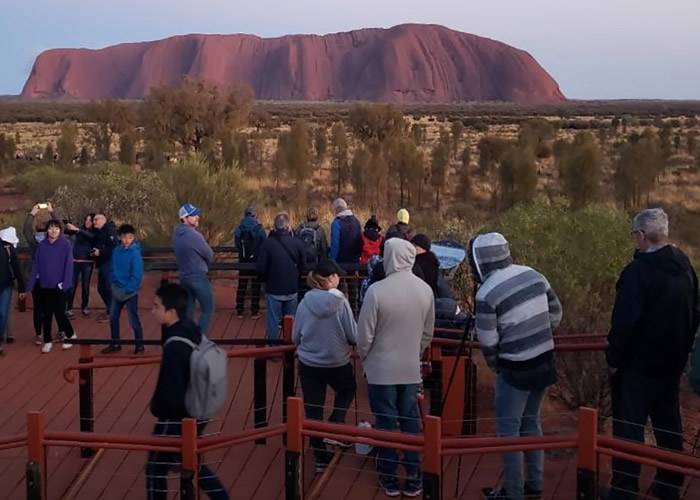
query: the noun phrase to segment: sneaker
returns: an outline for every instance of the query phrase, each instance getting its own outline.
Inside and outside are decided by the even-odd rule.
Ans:
[[[242,320],[244,319],[244,316],[242,312],[238,312],[237,315],[237,319]]]
[[[109,315],[106,313],[101,313],[97,318],[97,322],[101,323],[105,323],[109,322]]]
[[[336,440],[331,438],[324,438],[323,441],[326,445],[334,446],[342,448],[348,448],[352,446],[352,444],[347,442],[341,441]]]
[[[62,349],[65,350],[71,349],[73,347],[73,343],[68,343],[64,342],[62,345]],[[74,333],[72,337],[66,338],[63,340],[68,340],[68,339],[72,340],[76,340],[77,339],[77,335]]]
[[[89,309],[85,308],[81,310],[81,312],[84,317],[88,317],[90,314],[90,313]]]
[[[61,343],[65,341],[66,337],[65,333],[61,331],[60,330],[57,334],[56,339],[53,341],[56,343]]]
[[[109,354],[121,351],[122,347],[119,345],[109,345],[101,350],[102,355],[103,354]]]
[[[43,343],[41,350],[42,353],[48,353],[51,351],[52,347],[52,343]]]
[[[35,338],[35,344],[40,346],[43,345],[43,338],[41,335],[37,335]]]
[[[66,317],[69,319],[74,319],[75,317],[75,315],[73,311],[72,310],[68,310],[66,313]]]
[[[483,497],[488,500],[509,500],[509,499],[504,488],[499,489],[493,488],[483,488],[482,491]]]
[[[251,319],[253,320],[257,320],[261,318],[261,315],[257,312],[255,312],[251,314]]]
[[[6,343],[9,344],[13,344],[15,341],[16,340],[14,336],[10,335],[7,335],[6,339]]]
[[[423,491],[422,487],[420,486],[407,485],[402,492],[403,496],[408,497],[417,497],[422,495]]]
[[[388,497],[396,497],[401,496],[401,492],[396,481],[385,482],[381,480],[379,482],[379,486],[383,491],[384,495]]]
[[[145,349],[143,345],[138,345],[135,347],[134,354],[137,355],[143,354],[145,353]]]

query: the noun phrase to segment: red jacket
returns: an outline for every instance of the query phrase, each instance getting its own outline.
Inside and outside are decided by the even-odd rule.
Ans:
[[[380,251],[381,245],[384,239],[381,235],[375,240],[368,238],[363,231],[362,236],[362,251],[360,261],[361,265],[366,265],[368,262],[370,257],[374,255],[379,255]]]

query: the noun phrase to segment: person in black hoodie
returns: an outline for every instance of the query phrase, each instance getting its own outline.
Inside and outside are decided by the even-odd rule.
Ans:
[[[305,248],[302,242],[294,237],[291,232],[289,217],[286,213],[280,213],[275,217],[273,230],[260,248],[257,261],[257,271],[266,285],[267,317],[266,331],[268,340],[276,340],[279,336],[279,326],[282,319],[285,315],[294,315],[296,311],[298,302],[299,280],[300,275],[306,272]]]
[[[416,259],[415,263],[421,270],[422,275],[421,277],[431,288],[435,296],[438,297],[439,261],[434,253],[430,250],[432,242],[430,238],[424,234],[416,234],[411,241],[416,249]]]
[[[73,285],[68,300],[68,317],[72,319],[74,300],[79,283],[81,287],[81,310],[84,317],[89,315],[89,305],[90,283],[94,265],[90,258],[95,238],[95,231],[93,227],[93,219],[96,214],[88,214],[85,218],[82,227],[78,227],[70,223],[66,223],[66,233],[74,235],[73,252],[73,256],[75,261],[74,268]]]
[[[109,221],[104,213],[96,213],[93,219],[93,226],[96,232],[91,255],[95,260],[98,274],[98,292],[104,303],[105,303],[106,311],[110,310],[112,300],[111,283],[111,260],[113,251],[118,243],[117,230],[115,225],[110,219]],[[103,322],[109,321],[109,313],[103,313],[98,317],[98,321]]]
[[[11,227],[0,231],[0,356],[4,353],[3,347],[4,343],[13,343],[15,338],[8,334],[9,315],[10,315],[13,284],[16,280],[19,298],[23,300],[25,296],[25,282],[20,267],[15,247],[18,241],[15,228]]]
[[[657,444],[661,448],[681,451],[683,447],[683,435],[679,399],[679,383],[700,322],[700,309],[698,293],[698,278],[687,256],[680,250],[668,242],[668,217],[662,209],[650,209],[641,211],[634,219],[632,233],[637,249],[633,261],[626,266],[619,279],[609,335],[606,356],[610,368],[614,436],[622,439],[643,442],[645,425],[650,418]],[[611,465],[613,470],[609,499],[637,498],[640,464],[614,458]],[[669,500],[679,499],[684,478],[682,474],[658,468],[652,488],[652,496]]]
[[[181,420],[189,417],[185,403],[185,396],[190,380],[190,359],[193,349],[185,342],[171,342],[165,346],[167,340],[173,337],[182,337],[196,344],[200,343],[202,336],[197,325],[187,318],[188,292],[182,285],[169,283],[161,286],[156,292],[152,313],[156,320],[161,326],[162,357],[155,390],[150,405],[151,412],[157,419],[154,430],[155,436],[181,436]],[[146,491],[148,500],[164,500],[168,498],[167,478],[168,472],[181,462],[181,454],[166,452],[149,452],[146,470]],[[212,470],[202,463],[198,471],[199,486],[212,500],[228,500],[229,496],[224,486]],[[206,423],[199,421],[198,426],[198,436],[202,433]]]

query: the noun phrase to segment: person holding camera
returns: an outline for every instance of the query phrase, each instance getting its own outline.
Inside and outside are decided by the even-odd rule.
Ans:
[[[114,223],[106,217],[105,213],[96,213],[93,219],[93,226],[96,232],[93,247],[90,256],[95,259],[98,275],[98,292],[104,303],[107,311],[98,317],[98,322],[105,322],[109,321],[109,313],[112,301],[111,278],[112,256],[114,249],[118,243],[117,231]]]

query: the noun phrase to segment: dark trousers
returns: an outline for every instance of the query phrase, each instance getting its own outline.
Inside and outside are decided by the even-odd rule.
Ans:
[[[39,290],[39,307],[41,310],[41,316],[43,331],[43,337],[44,343],[50,343],[52,340],[51,327],[53,318],[55,317],[60,332],[64,333],[66,337],[70,338],[74,335],[74,331],[70,322],[66,315],[65,304],[66,306],[66,295],[64,291],[57,289],[47,289],[43,288]]]
[[[323,421],[326,393],[326,387],[330,386],[335,393],[333,409],[328,421],[334,423],[344,423],[347,411],[355,396],[356,388],[355,374],[351,363],[336,368],[323,368],[308,366],[299,361],[299,373],[303,394],[306,418]],[[322,438],[312,437],[309,442],[317,461],[328,461],[330,458]]]
[[[114,297],[110,309],[110,320],[111,340],[120,340],[120,318],[122,309],[126,306],[129,323],[134,333],[134,337],[137,342],[137,347],[142,346],[143,335],[143,331],[138,312],[138,294],[123,302],[118,302]]]
[[[81,310],[87,309],[89,304],[90,285],[93,269],[93,264],[88,262],[78,262],[74,264],[73,283],[73,287],[71,290],[68,305],[69,310],[73,309],[74,305],[74,300],[79,283],[81,288]]]
[[[611,378],[611,388],[613,419],[613,434],[617,438],[643,443],[646,420],[651,419],[657,446],[662,449],[682,451],[683,445],[682,427],[679,400],[679,380],[654,378],[626,370],[620,370]],[[640,463],[613,458],[612,463],[611,499],[636,499],[639,486]],[[652,491],[656,497],[668,500],[678,499],[685,476],[681,474],[662,469],[657,469]]]
[[[35,333],[37,337],[42,335],[42,324],[43,326],[41,301],[39,288],[37,285],[32,291],[32,295],[33,309],[32,313],[33,325]]]
[[[259,280],[255,271],[247,271],[243,270],[239,272],[236,296],[236,310],[239,315],[243,313],[245,308],[245,299],[250,297],[251,309],[251,314],[255,315],[259,313],[260,305],[261,285]]]
[[[102,265],[97,269],[98,273],[98,292],[105,305],[107,313],[109,313],[112,301],[111,280],[111,262]]]
[[[166,500],[170,496],[167,486],[167,477],[170,470],[181,464],[181,455],[177,453],[165,452],[149,452],[146,468],[146,494],[148,500]],[[205,492],[210,499],[217,500],[228,500],[229,496],[224,486],[214,472],[207,465],[200,465],[198,473],[198,487]],[[164,421],[156,423],[153,435],[158,436],[181,436],[181,423],[177,421]],[[201,435],[206,424],[202,422],[198,424],[198,435]]]

